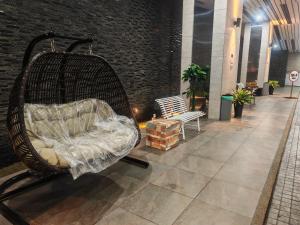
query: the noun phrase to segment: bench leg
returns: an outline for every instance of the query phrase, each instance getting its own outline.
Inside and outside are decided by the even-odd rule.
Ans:
[[[197,121],[198,128],[198,132],[202,131],[201,130],[200,125],[200,118],[198,118]]]
[[[184,123],[182,123],[181,130],[182,130],[183,140],[185,140],[186,139],[185,134]]]

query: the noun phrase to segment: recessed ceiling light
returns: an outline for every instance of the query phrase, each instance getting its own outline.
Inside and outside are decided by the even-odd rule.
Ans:
[[[260,22],[264,19],[262,15],[260,14],[258,14],[258,16],[257,14],[255,18],[256,22]]]

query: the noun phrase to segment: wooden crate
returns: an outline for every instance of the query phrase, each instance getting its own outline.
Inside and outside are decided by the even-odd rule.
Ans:
[[[154,120],[147,122],[146,127],[146,145],[160,150],[166,151],[176,146],[179,142],[180,126],[180,122],[175,120],[156,119],[158,120]]]

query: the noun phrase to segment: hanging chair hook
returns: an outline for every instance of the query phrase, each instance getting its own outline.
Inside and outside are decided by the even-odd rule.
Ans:
[[[93,54],[92,47],[92,43],[90,43],[89,46],[89,54],[92,55]]]
[[[51,51],[54,52],[55,52],[55,43],[53,37],[50,41]]]

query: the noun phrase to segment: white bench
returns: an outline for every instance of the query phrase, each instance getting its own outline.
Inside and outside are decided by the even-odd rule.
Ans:
[[[183,136],[183,140],[185,140],[185,132],[184,128],[185,124],[189,122],[197,119],[198,132],[199,131],[200,133],[200,117],[204,116],[205,114],[204,112],[198,111],[188,111],[184,99],[180,96],[175,96],[171,97],[168,97],[154,100],[159,104],[161,111],[162,115],[164,119],[177,120],[181,121],[181,131]]]

